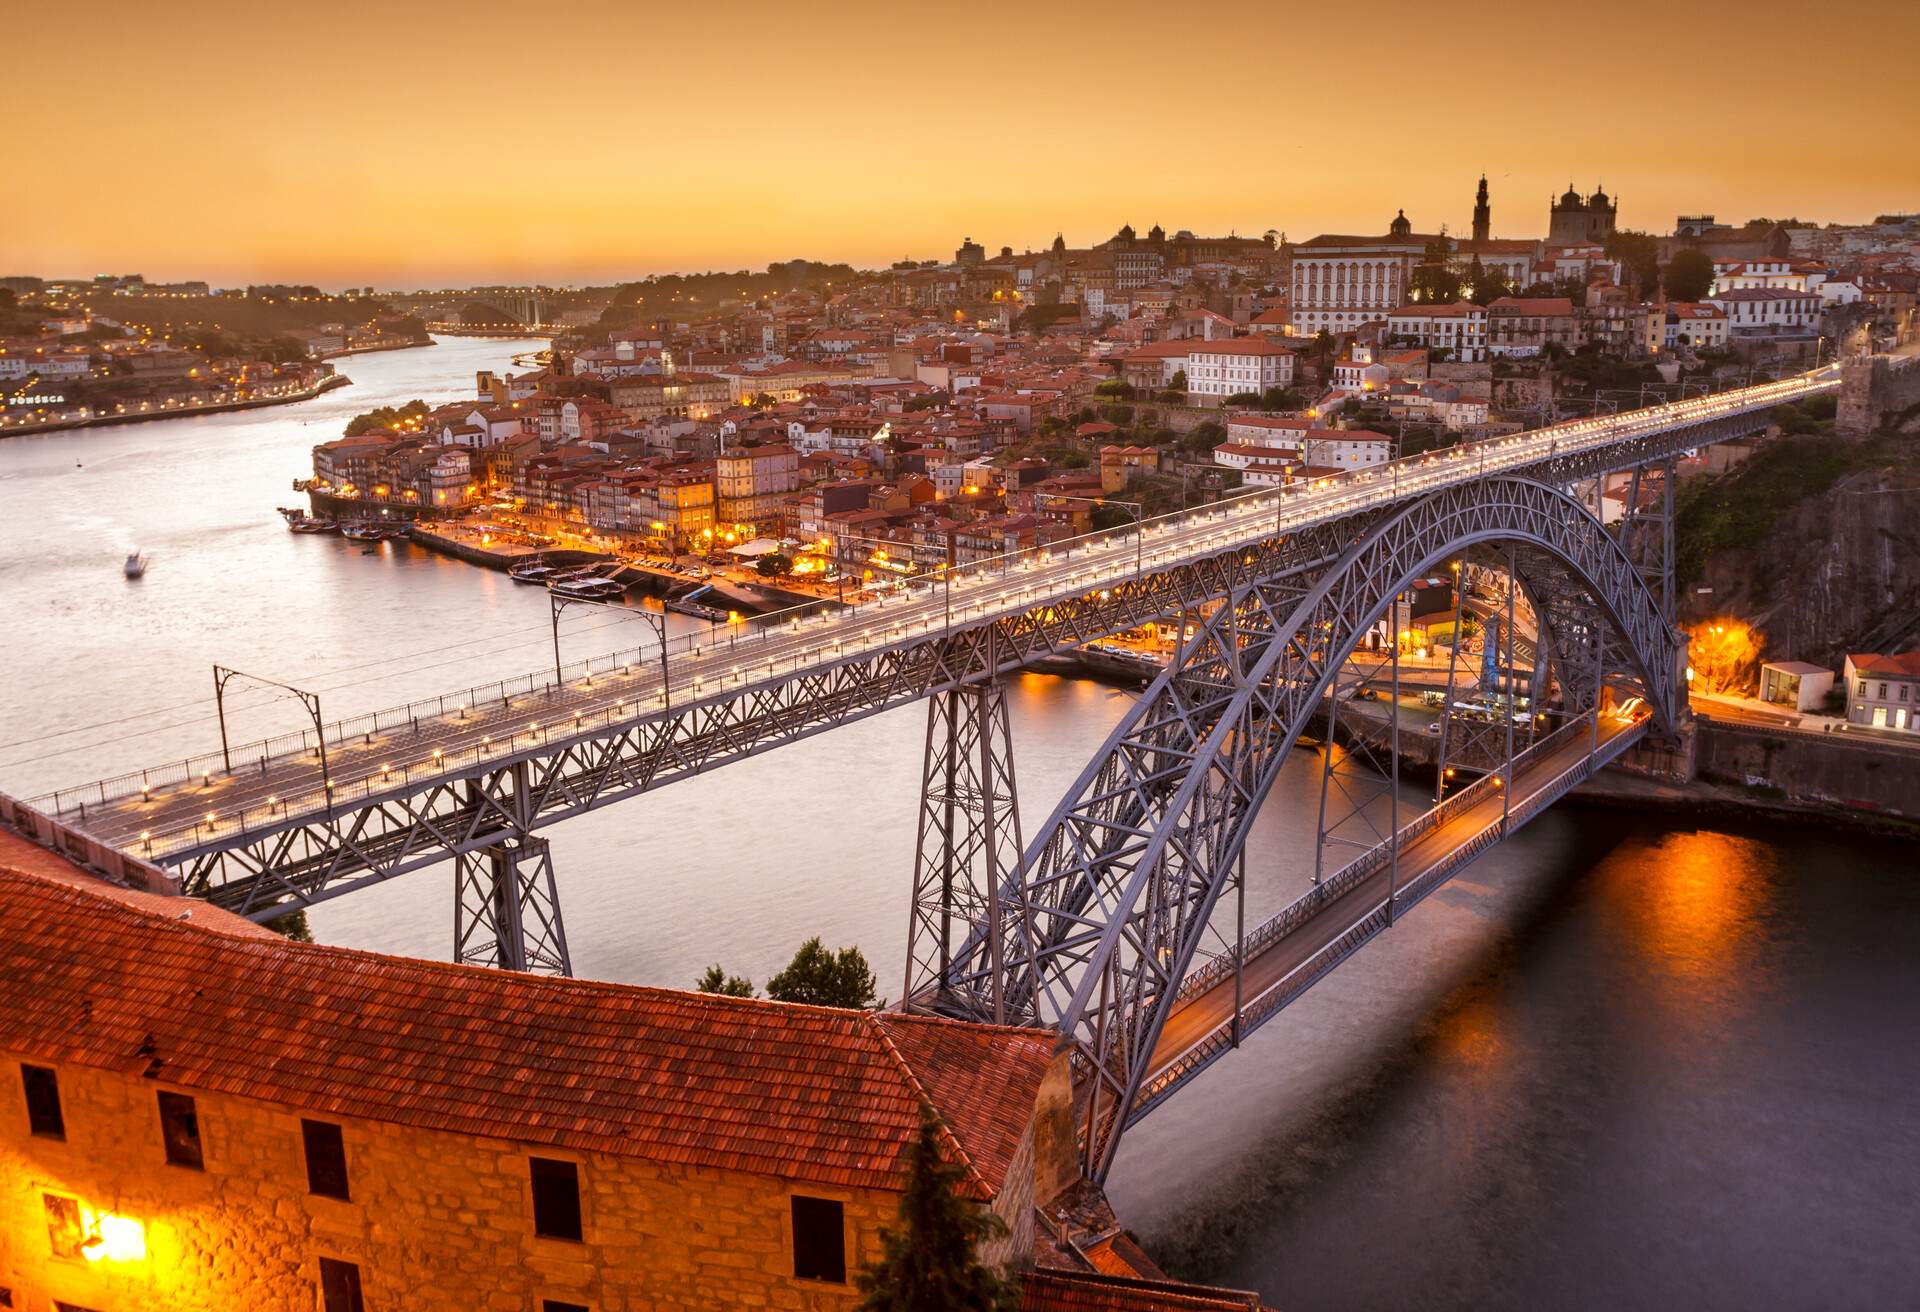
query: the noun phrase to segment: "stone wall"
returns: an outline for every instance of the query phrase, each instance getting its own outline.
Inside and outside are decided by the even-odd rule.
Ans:
[[[1842,387],[1836,414],[1836,429],[1843,434],[1864,435],[1890,422],[1902,413],[1920,405],[1920,356],[1899,357],[1876,355],[1847,360],[1841,365]]]
[[[1920,818],[1920,749],[1844,733],[1830,734],[1772,730],[1698,719],[1695,723],[1694,762],[1697,778],[1762,791],[1788,800],[1909,818]]]
[[[879,1229],[896,1221],[896,1194],[799,1184],[781,1178],[537,1148],[535,1154],[580,1162],[584,1243],[534,1236],[527,1148],[513,1144],[362,1121],[343,1122],[352,1202],[308,1194],[298,1112],[250,1100],[196,1093],[205,1171],[165,1163],[153,1080],[71,1066],[58,1067],[66,1142],[30,1137],[17,1056],[0,1060],[0,1281],[18,1312],[50,1312],[54,1299],[102,1312],[141,1309],[193,1312],[314,1308],[321,1256],[357,1263],[367,1307],[478,1312],[529,1312],[544,1297],[583,1304],[598,1312],[683,1312],[719,1308],[842,1310],[856,1301],[851,1275],[880,1252]],[[52,1257],[44,1199],[48,1193],[77,1197],[84,1207],[141,1223],[146,1256],[96,1261]],[[840,1199],[846,1207],[848,1285],[794,1279],[790,1194]]]

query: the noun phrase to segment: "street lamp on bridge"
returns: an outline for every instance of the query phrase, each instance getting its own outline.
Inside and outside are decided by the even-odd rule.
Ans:
[[[561,653],[558,624],[562,613],[569,606],[595,607],[644,620],[654,628],[658,642],[662,675],[662,709],[670,709],[670,690],[666,624],[664,611],[658,614],[644,608],[587,598],[559,596],[548,590],[555,662],[555,690],[563,684]]]

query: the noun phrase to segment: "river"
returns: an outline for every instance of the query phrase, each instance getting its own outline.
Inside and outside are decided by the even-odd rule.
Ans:
[[[1258,1289],[1283,1309],[1414,1307],[1883,1307],[1910,1302],[1920,1271],[1911,1235],[1920,1170],[1920,887],[1911,849],[1871,840],[1740,825],[1706,828],[1563,805],[1491,853],[1129,1134],[1110,1185],[1119,1213],[1178,1274]],[[320,691],[329,718],[543,666],[551,658],[544,594],[401,543],[375,549],[288,533],[277,515],[313,446],[374,405],[471,396],[474,370],[502,367],[532,343],[450,339],[434,347],[342,359],[353,385],[292,406],[0,440],[0,593],[9,619],[0,707],[0,788],[20,796],[217,746],[209,671],[215,662]],[[586,976],[681,986],[710,961],[763,981],[809,933],[865,948],[888,994],[899,994],[924,709],[909,706],[567,822],[550,831],[575,969]],[[1128,705],[1128,694],[1089,682],[1029,674],[1013,681],[1011,707],[1024,817],[1039,824]],[[429,870],[315,908],[310,921],[321,941],[444,958],[451,943],[450,876]],[[1316,763],[1303,753],[1287,766],[1258,822],[1249,868],[1249,921],[1283,905],[1310,877]],[[256,688],[236,695],[236,738],[296,728],[300,708]],[[568,656],[644,639],[591,615],[570,622]],[[144,580],[124,581],[119,562],[137,544],[154,562]]]

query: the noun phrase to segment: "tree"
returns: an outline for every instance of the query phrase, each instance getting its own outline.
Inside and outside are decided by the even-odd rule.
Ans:
[[[1182,451],[1191,454],[1201,454],[1209,452],[1226,440],[1226,430],[1222,424],[1210,420],[1198,424],[1180,439],[1178,445]]]
[[[1689,672],[1694,686],[1708,693],[1748,693],[1756,685],[1761,645],[1749,624],[1730,617],[1720,617],[1693,626],[1688,630],[1689,642],[1688,652]]]
[[[1659,282],[1658,239],[1645,232],[1621,229],[1609,235],[1605,247],[1607,256],[1624,262],[1632,282],[1642,290],[1651,289]]]
[[[1329,369],[1337,351],[1337,339],[1327,330],[1321,329],[1312,338],[1309,350],[1313,359],[1318,362],[1323,370]]]
[[[743,998],[755,997],[755,990],[750,980],[744,977],[726,974],[718,963],[708,967],[695,982],[695,989],[700,992]]]
[[[305,908],[297,908],[266,923],[266,928],[282,935],[292,941],[306,943],[314,943]]]
[[[1710,256],[1698,247],[1686,247],[1675,253],[1665,270],[1664,285],[1668,298],[1673,301],[1696,302],[1708,295],[1713,279],[1713,264]]]
[[[1418,266],[1409,281],[1410,298],[1413,302],[1451,304],[1460,300],[1462,285],[1461,275],[1446,264],[1429,263]]]
[[[805,941],[787,967],[767,981],[767,995],[776,1000],[822,1006],[855,1009],[869,1007],[876,998],[875,980],[867,961],[857,947],[842,948],[836,953],[826,948],[818,936]]]
[[[855,1277],[862,1297],[854,1312],[1009,1312],[1017,1306],[1017,1286],[1006,1275],[980,1262],[978,1245],[1005,1232],[1003,1222],[984,1206],[961,1192],[966,1176],[965,1167],[942,1156],[939,1121],[923,1106],[921,1126],[909,1156],[907,1185],[900,1204],[898,1226],[882,1229],[882,1254]]]
[[[756,571],[764,577],[783,577],[792,573],[794,563],[791,557],[777,552],[772,552],[760,557],[756,563]]]
[[[1168,384],[1168,390],[1184,393],[1188,390],[1188,379],[1185,369],[1177,369]]]

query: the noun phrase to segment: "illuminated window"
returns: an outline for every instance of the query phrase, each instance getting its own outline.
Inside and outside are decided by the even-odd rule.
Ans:
[[[205,1167],[194,1099],[190,1096],[160,1091],[158,1101],[166,1159],[168,1163],[199,1170]]]
[[[364,1312],[359,1267],[351,1262],[321,1257],[319,1263],[323,1312]]]
[[[54,1257],[79,1258],[86,1235],[78,1200],[71,1197],[44,1193],[43,1200],[51,1252]]]
[[[529,1157],[533,1196],[535,1233],[541,1236],[576,1241],[583,1239],[578,1165],[570,1161]]]
[[[341,1126],[332,1123],[303,1119],[301,1123],[309,1189],[313,1194],[345,1200],[350,1198],[346,1161]]]
[[[833,1283],[845,1283],[844,1208],[840,1201],[794,1195],[791,1199],[792,1224],[794,1244],[794,1274],[797,1278],[818,1280]]]
[[[33,1135],[64,1140],[64,1124],[56,1073],[52,1069],[23,1064],[21,1068],[29,1117],[30,1131]]]

